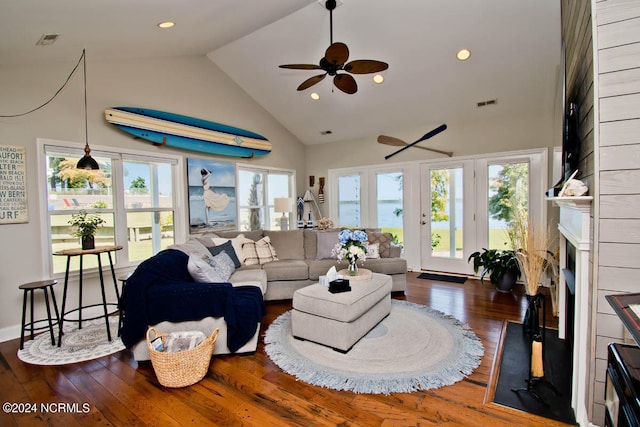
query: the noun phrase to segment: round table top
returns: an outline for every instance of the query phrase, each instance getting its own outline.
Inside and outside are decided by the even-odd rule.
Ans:
[[[19,284],[19,289],[27,290],[32,289],[38,289],[57,284],[57,280],[53,279],[48,279],[46,280],[36,281],[20,285]]]
[[[124,247],[117,245],[111,245],[109,246],[97,246],[92,249],[83,249],[79,248],[69,249],[58,251],[53,253],[53,255],[66,256],[73,256],[89,254],[98,254],[106,252],[110,252],[120,250]]]
[[[344,269],[338,271],[338,274],[343,276],[345,280],[349,280],[349,282],[353,282],[371,280],[372,276],[372,271],[368,269],[362,268],[358,268],[358,275],[354,276],[349,275],[348,270]]]

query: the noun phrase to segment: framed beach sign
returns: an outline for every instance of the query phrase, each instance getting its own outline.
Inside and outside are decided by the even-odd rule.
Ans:
[[[194,158],[187,158],[189,213],[190,234],[221,230],[232,230],[237,228],[236,189],[235,163]]]
[[[21,223],[29,222],[27,198],[26,171],[26,148],[18,146],[8,146],[0,145],[0,224]]]

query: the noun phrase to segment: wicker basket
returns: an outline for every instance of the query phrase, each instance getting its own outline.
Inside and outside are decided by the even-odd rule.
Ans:
[[[212,355],[219,331],[218,328],[208,337],[195,348],[183,351],[171,353],[154,350],[151,345],[151,333],[155,334],[152,338],[161,337],[164,346],[168,334],[159,334],[154,327],[150,327],[147,332],[146,339],[152,365],[160,384],[166,387],[172,387],[176,388],[190,386],[202,380],[208,371]]]

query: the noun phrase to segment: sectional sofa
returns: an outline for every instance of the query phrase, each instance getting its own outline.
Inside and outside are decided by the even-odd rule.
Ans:
[[[180,258],[181,268],[187,271],[187,258],[209,255],[224,247],[227,251],[234,252],[241,264],[228,279],[233,288],[248,286],[257,287],[261,290],[264,300],[279,300],[292,299],[296,290],[317,282],[320,276],[325,274],[333,265],[339,270],[348,268],[346,261],[337,262],[330,252],[338,241],[338,230],[305,230],[280,231],[262,230],[245,232],[229,231],[192,236],[187,242],[170,246],[173,251],[173,258]],[[375,258],[367,258],[360,266],[375,272],[389,275],[392,280],[392,292],[405,292],[407,265],[405,259],[401,258],[401,247],[393,245],[391,233],[383,233],[378,230],[365,230],[368,234],[370,244],[376,248],[375,252],[379,255]],[[166,320],[153,325],[160,332],[167,333],[185,330],[200,330],[209,335],[215,328],[221,329],[213,354],[246,353],[255,351],[259,336],[260,324],[256,324],[256,331],[252,338],[238,349],[231,351],[227,345],[228,327],[223,317],[209,317],[176,321],[167,316]],[[135,360],[149,360],[146,340],[143,339],[131,346]],[[255,257],[247,252],[247,247],[259,246]],[[136,310],[136,306],[128,307],[125,301],[125,327],[128,310]],[[165,250],[162,257],[168,257]],[[178,256],[179,252],[188,256]]]

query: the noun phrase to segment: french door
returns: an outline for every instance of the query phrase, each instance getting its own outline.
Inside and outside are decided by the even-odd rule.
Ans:
[[[474,174],[474,163],[471,159],[463,161],[454,161],[421,165],[421,211],[420,216],[421,250],[421,269],[426,270],[432,270],[463,274],[470,274],[474,271],[467,262],[468,255],[474,251],[476,234],[474,214],[475,208]]]

